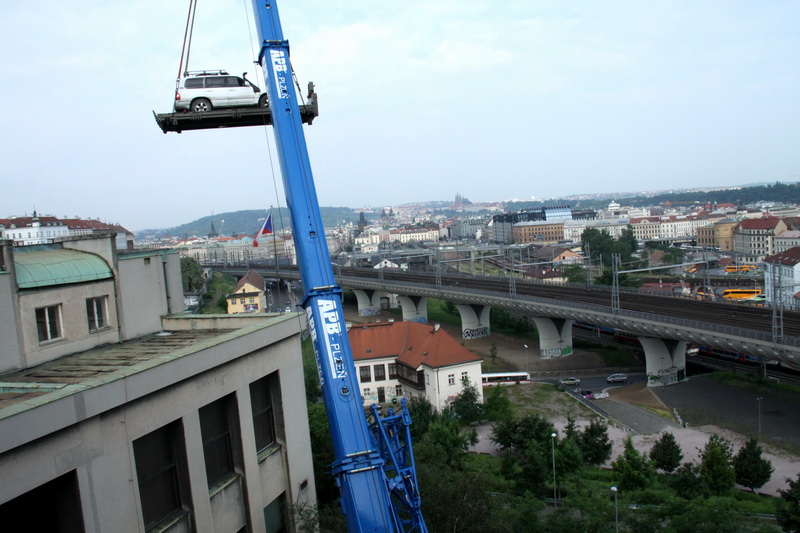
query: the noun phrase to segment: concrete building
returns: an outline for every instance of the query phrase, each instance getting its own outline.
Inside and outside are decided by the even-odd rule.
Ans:
[[[734,231],[739,221],[731,219],[724,219],[713,223],[697,227],[697,245],[703,248],[717,248],[721,251],[732,251],[734,246]]]
[[[286,515],[288,506],[316,503],[297,315],[273,316],[184,315],[179,256],[173,252],[117,253],[111,234],[96,234],[81,238],[67,238],[51,244],[23,247],[0,241],[0,422],[0,514],[8,525],[11,516],[28,531],[98,532],[291,531]]]
[[[775,254],[779,254],[788,250],[788,249],[800,246],[800,230],[793,230],[789,229],[780,233],[775,237],[774,244],[774,248]]]
[[[564,240],[564,221],[530,221],[528,222],[521,222],[512,226],[512,239],[515,244],[541,243],[552,244],[560,242]]]
[[[769,216],[756,219],[746,219],[739,222],[734,231],[734,244],[733,251],[740,255],[742,262],[759,262],[765,257],[774,254],[774,240],[776,236],[787,229],[786,223],[781,219]]]
[[[764,258],[763,263],[765,269],[764,280],[764,295],[768,305],[779,305],[788,309],[800,309],[800,247],[794,247]]]
[[[402,397],[425,396],[439,412],[448,405],[463,388],[462,382],[465,378],[482,392],[481,367],[481,357],[472,353],[438,326],[411,321],[404,321],[355,326],[349,330],[348,335],[356,367],[359,373],[359,384],[365,407],[375,403],[390,403]]]

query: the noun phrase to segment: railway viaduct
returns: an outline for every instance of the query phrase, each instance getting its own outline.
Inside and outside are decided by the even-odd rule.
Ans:
[[[340,286],[352,289],[358,301],[359,313],[363,316],[378,313],[383,297],[396,298],[402,310],[403,320],[427,322],[427,298],[433,298],[453,302],[461,315],[463,338],[476,338],[490,335],[489,316],[492,307],[502,308],[527,317],[536,325],[539,334],[540,356],[544,358],[567,357],[573,352],[572,325],[577,321],[612,327],[636,335],[644,349],[649,387],[678,383],[686,379],[686,343],[717,347],[722,349],[800,365],[800,337],[780,331],[766,331],[764,327],[751,328],[744,324],[718,322],[684,318],[679,306],[663,306],[645,311],[613,306],[609,295],[608,305],[522,294],[516,287],[523,285],[515,278],[498,278],[505,288],[489,290],[477,288],[471,276],[430,277],[427,281],[404,281],[401,276],[391,279],[380,272],[371,277],[349,271],[336,274],[336,281]],[[299,280],[299,274],[295,271],[281,269],[279,276],[286,280]],[[245,275],[243,269],[225,268],[230,275]],[[684,305],[702,305],[703,302],[683,300]],[[276,273],[264,271],[264,276],[271,277]],[[797,330],[787,327],[792,334]],[[663,297],[664,302],[674,299]]]

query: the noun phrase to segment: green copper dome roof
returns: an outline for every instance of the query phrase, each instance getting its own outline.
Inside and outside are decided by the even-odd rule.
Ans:
[[[111,269],[105,261],[97,255],[73,250],[59,249],[61,250],[50,250],[15,253],[15,264],[17,285],[21,289],[35,288],[114,278]]]

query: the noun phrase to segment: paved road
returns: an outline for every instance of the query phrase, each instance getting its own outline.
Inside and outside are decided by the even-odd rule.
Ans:
[[[683,420],[691,426],[711,424],[727,428],[747,436],[758,436],[759,422],[761,429],[761,436],[767,442],[787,447],[800,452],[800,394],[781,390],[773,386],[735,386],[726,384],[705,376],[701,375],[690,378],[688,382],[674,386],[653,389],[657,396],[668,406],[676,409]]]

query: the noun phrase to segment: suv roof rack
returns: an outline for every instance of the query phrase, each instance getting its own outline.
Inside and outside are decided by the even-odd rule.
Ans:
[[[185,71],[183,76],[200,76],[223,75],[228,75],[228,71],[221,69],[213,70],[189,71]]]

